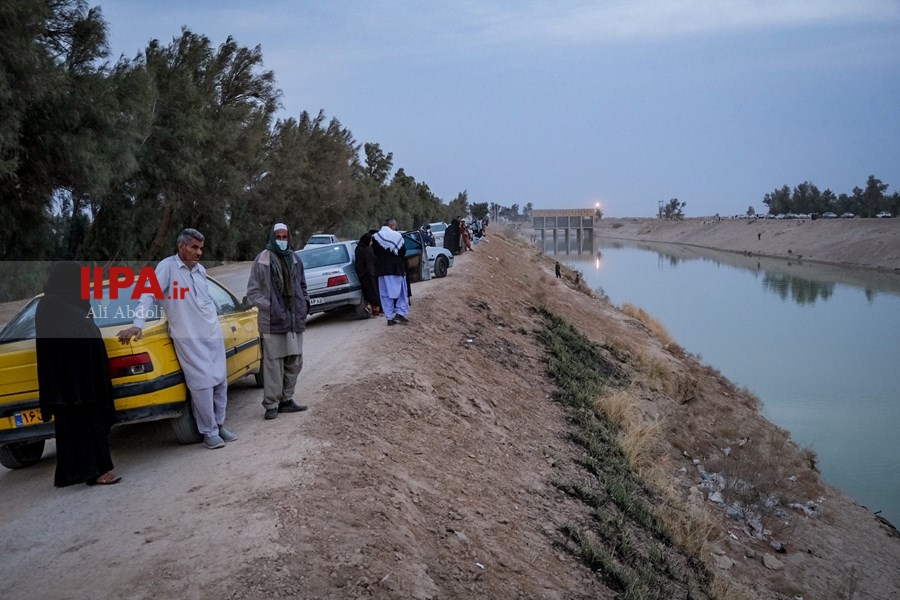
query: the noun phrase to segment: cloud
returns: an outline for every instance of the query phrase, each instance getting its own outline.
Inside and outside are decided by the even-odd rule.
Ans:
[[[628,2],[562,3],[550,7],[540,2],[513,8],[497,4],[492,9],[470,3],[471,14],[483,23],[481,34],[488,39],[507,41],[529,39],[535,42],[564,43],[590,43],[607,41],[664,39],[699,34],[748,31],[830,24],[844,25],[850,22],[883,22],[900,20],[900,4],[893,0],[858,0],[854,3],[843,0],[665,0],[632,0]]]

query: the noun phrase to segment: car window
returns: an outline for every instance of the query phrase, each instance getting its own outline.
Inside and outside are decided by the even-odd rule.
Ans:
[[[34,299],[21,310],[0,332],[0,343],[31,339],[35,339],[35,326],[34,319],[36,308],[38,303],[38,299]]]
[[[443,232],[447,229],[447,225],[443,223],[431,223],[430,226],[432,233],[436,233]]]
[[[207,279],[209,293],[217,308],[217,313],[221,315],[234,313],[242,310],[237,301],[229,292],[212,279]]]
[[[119,290],[117,299],[109,298],[109,287],[104,285],[102,299],[91,298],[91,311],[95,324],[101,328],[109,326],[131,324],[136,316],[139,300],[130,298],[135,285]],[[40,298],[35,298],[10,321],[0,334],[0,343],[35,338],[35,314]],[[161,308],[158,301],[155,300],[148,314],[143,316],[147,322],[156,321],[161,318]]]
[[[306,249],[297,253],[302,262],[305,269],[311,269],[321,267],[345,264],[350,260],[348,251],[345,244],[324,246],[320,248]]]
[[[406,232],[403,234],[404,242],[406,249],[406,256],[409,257],[421,254],[423,246],[419,232]]]

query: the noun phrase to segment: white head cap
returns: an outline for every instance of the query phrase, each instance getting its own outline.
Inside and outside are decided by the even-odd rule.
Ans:
[[[276,223],[273,227],[273,231],[278,232],[276,231],[282,230],[289,231],[288,227],[286,224],[282,223]]]

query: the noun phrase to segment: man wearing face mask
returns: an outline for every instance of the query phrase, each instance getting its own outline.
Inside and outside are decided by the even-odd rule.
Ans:
[[[247,297],[258,309],[258,326],[262,345],[264,393],[263,404],[266,420],[276,419],[279,413],[299,412],[307,409],[306,405],[297,404],[293,399],[296,382],[303,366],[302,337],[309,308],[309,298],[303,265],[289,244],[289,230],[285,223],[276,223],[269,233],[269,244],[255,259],[251,268],[247,289]]]

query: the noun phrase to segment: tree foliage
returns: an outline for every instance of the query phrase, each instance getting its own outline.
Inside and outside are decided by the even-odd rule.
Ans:
[[[802,214],[832,212],[837,214],[850,213],[864,217],[874,217],[878,212],[887,211],[897,214],[900,209],[900,194],[896,193],[890,195],[886,193],[889,186],[871,174],[867,180],[865,188],[854,187],[850,196],[844,193],[837,195],[829,189],[821,191],[812,183],[805,181],[792,189],[786,185],[764,196],[763,202],[768,208],[769,214]]]
[[[338,119],[305,112],[275,122],[281,95],[272,72],[264,68],[261,47],[243,47],[230,37],[217,46],[206,36],[184,29],[167,44],[153,39],[134,59],[108,62],[107,26],[98,7],[90,8],[85,0],[32,0],[0,3],[0,259],[7,261],[75,259],[102,264],[127,260],[155,261],[173,252],[177,231],[190,226],[206,234],[205,260],[250,260],[265,244],[268,227],[277,220],[289,223],[295,245],[317,230],[354,238],[392,216],[404,229],[469,212],[466,191],[447,204],[402,168],[395,169],[393,155],[374,143],[359,144]],[[45,276],[38,273],[13,287],[5,277],[0,301],[33,292]]]

